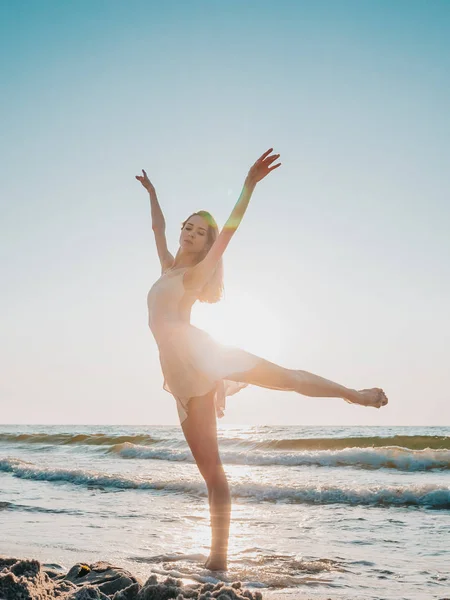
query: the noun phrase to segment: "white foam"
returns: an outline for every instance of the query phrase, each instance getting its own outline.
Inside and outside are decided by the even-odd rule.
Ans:
[[[258,502],[262,501],[324,504],[337,503],[355,505],[401,506],[413,506],[440,509],[450,509],[450,487],[436,484],[420,485],[348,485],[336,486],[313,483],[309,484],[300,484],[296,487],[277,485],[231,483],[231,493],[234,498],[246,498]],[[14,458],[0,459],[0,471],[7,472],[19,478],[51,482],[65,482],[78,485],[128,489],[159,490],[185,493],[206,496],[207,492],[204,482],[200,480],[157,481],[150,478],[101,473],[80,469],[76,470],[42,467]]]
[[[383,447],[381,448],[349,448],[337,450],[300,451],[292,452],[266,451],[253,450],[249,451],[221,450],[221,457],[225,464],[259,465],[266,466],[272,465],[303,466],[313,465],[327,467],[355,467],[365,469],[389,468],[404,471],[427,471],[433,469],[450,470],[450,450],[409,450],[398,447]],[[123,458],[132,459],[149,459],[193,462],[192,454],[186,447],[182,449],[149,447],[135,445],[127,442],[113,447],[114,453]]]

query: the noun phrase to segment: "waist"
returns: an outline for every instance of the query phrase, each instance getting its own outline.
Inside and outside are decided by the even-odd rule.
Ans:
[[[160,345],[169,339],[181,329],[190,325],[189,319],[175,318],[153,319],[150,316],[149,321],[149,327],[158,345]]]

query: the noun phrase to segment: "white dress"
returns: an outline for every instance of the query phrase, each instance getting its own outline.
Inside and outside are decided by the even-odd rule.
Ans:
[[[248,384],[226,380],[228,375],[245,372],[256,366],[258,360],[256,356],[241,349],[220,344],[204,331],[190,324],[190,315],[192,306],[197,299],[195,293],[184,288],[183,277],[188,268],[179,268],[166,270],[152,287],[147,295],[149,326],[157,342],[164,379],[163,388],[175,397],[180,421],[184,422],[188,413],[188,402],[193,397],[202,396],[215,388],[215,403],[217,417],[223,417],[225,407],[225,397],[235,393]]]

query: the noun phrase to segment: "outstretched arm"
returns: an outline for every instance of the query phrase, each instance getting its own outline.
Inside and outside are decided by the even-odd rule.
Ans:
[[[165,233],[165,219],[158,201],[155,189],[144,170],[142,170],[143,175],[141,176],[136,175],[136,179],[141,182],[144,188],[148,191],[150,199],[152,223],[152,229],[154,233],[157,249],[162,271],[166,270],[168,268],[173,264],[174,258],[168,250]]]
[[[280,166],[281,163],[271,166],[273,162],[279,158],[280,154],[271,154],[272,148],[264,153],[254,164],[250,169],[244,183],[242,191],[237,202],[217,239],[212,246],[207,255],[203,260],[187,272],[184,277],[184,284],[189,289],[198,289],[204,286],[212,275],[217,264],[238,227],[245,213],[252,195],[257,183],[265,177],[273,170]]]

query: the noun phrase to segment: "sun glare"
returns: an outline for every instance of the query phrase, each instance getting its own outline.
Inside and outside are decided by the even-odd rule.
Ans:
[[[224,344],[239,347],[274,362],[278,358],[281,345],[282,328],[280,319],[269,306],[245,290],[233,289],[229,285],[226,297],[216,305],[201,304],[197,303],[193,309],[192,320],[193,324],[203,329],[218,341]]]

